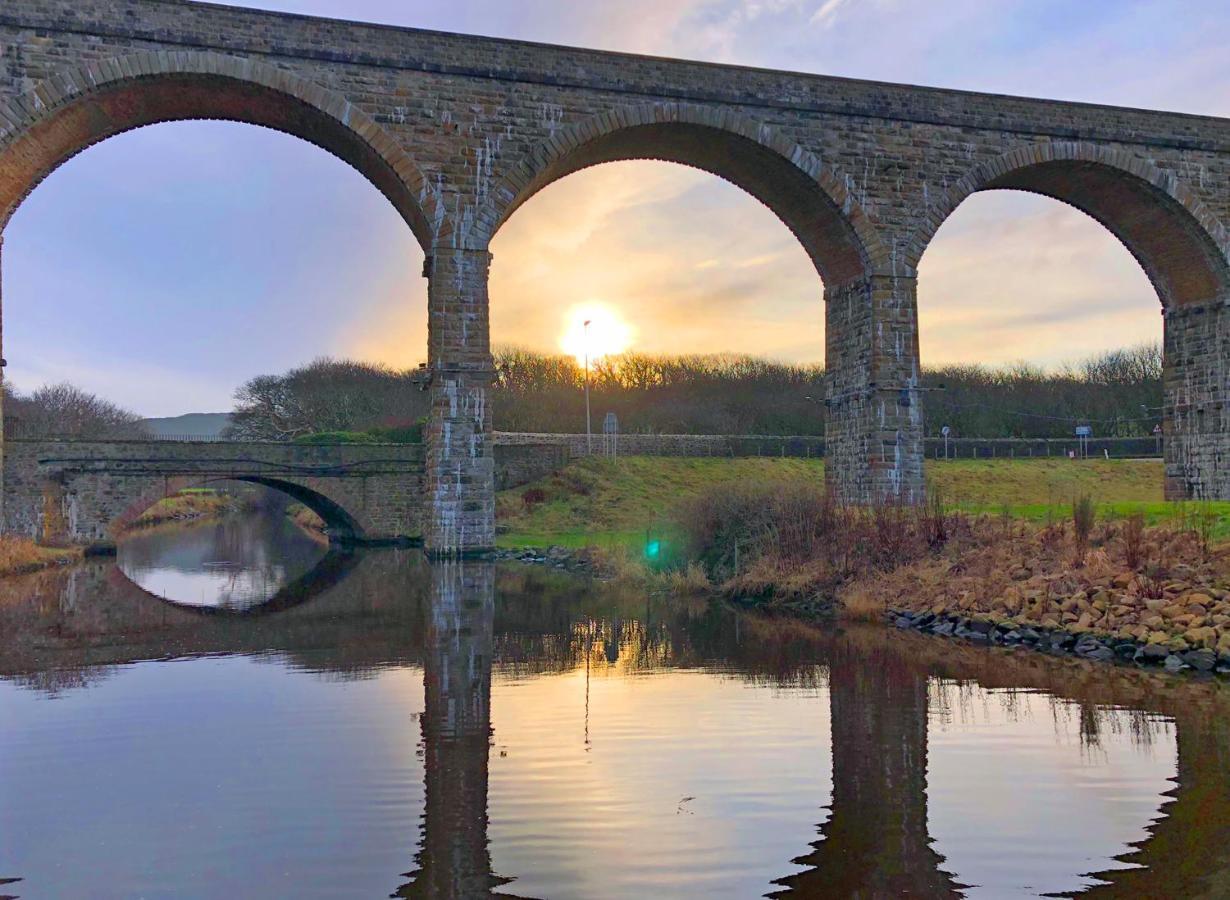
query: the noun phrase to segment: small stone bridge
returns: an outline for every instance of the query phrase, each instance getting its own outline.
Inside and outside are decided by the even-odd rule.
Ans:
[[[236,480],[281,491],[313,510],[325,521],[331,539],[345,543],[377,543],[421,539],[424,503],[425,453],[422,445],[388,444],[307,445],[278,443],[125,441],[9,440],[3,446],[4,529],[53,544],[108,544],[152,504],[183,489]],[[496,475],[499,486],[515,486],[546,474],[567,459],[566,448],[521,445],[496,449]]]
[[[425,252],[428,284],[428,372],[432,412],[427,434],[424,536],[429,550],[450,557],[491,548],[495,537],[488,280],[491,240],[522,204],[556,180],[596,163],[649,158],[693,166],[728,180],[764,202],[794,234],[816,267],[816,301],[826,303],[827,478],[837,494],[854,502],[923,497],[923,426],[917,295],[918,267],[942,222],[970,195],[987,190],[1025,190],[1065,202],[1096,219],[1133,254],[1156,289],[1164,324],[1164,411],[1167,496],[1230,499],[1230,119],[870,82],[361,24],[175,0],[5,0],[0,5],[0,231],[28,194],[74,154],[123,131],[174,120],[223,119],[274,128],[325,148],[365,176],[399,212]]]
[[[421,536],[422,487],[424,474],[424,453],[421,445],[309,445],[258,443],[177,443],[150,441],[7,441],[4,450],[4,509],[7,529],[50,543],[85,543],[110,541],[156,501],[186,488],[207,486],[227,479],[275,488],[308,506],[324,520],[332,537],[345,541],[387,541]]]

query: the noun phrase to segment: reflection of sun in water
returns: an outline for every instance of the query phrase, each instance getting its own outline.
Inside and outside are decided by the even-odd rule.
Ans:
[[[633,338],[633,329],[613,307],[599,301],[589,301],[571,308],[566,315],[565,327],[560,339],[560,348],[567,354],[575,357],[578,363],[583,363],[587,352],[591,362],[602,357],[622,353],[630,348]],[[586,320],[590,322],[587,338],[585,324]]]

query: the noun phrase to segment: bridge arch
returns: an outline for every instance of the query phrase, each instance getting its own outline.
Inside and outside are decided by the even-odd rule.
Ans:
[[[1097,145],[1072,142],[1032,143],[980,164],[934,199],[923,214],[923,223],[906,245],[906,263],[914,272],[939,227],[960,204],[973,193],[998,189],[1018,190],[1050,197],[1084,212],[1108,229],[1134,256],[1154,286],[1165,309],[1201,304],[1230,296],[1230,232],[1175,175],[1129,153]]]
[[[187,489],[209,486],[225,481],[254,484],[283,493],[310,509],[325,523],[327,535],[332,543],[349,544],[361,543],[368,540],[367,530],[338,500],[328,496],[319,485],[312,486],[298,481],[261,475],[234,474],[201,476],[178,475],[158,479],[128,501],[121,511],[107,526],[109,532],[117,537],[140,518],[143,513],[159,501]]]
[[[574,172],[607,162],[653,160],[677,163],[711,173],[741,188],[769,208],[800,241],[827,286],[852,282],[887,264],[889,256],[844,176],[773,128],[727,109],[672,102],[616,108],[557,132],[528,154],[492,188],[476,219],[474,234],[477,245],[485,248],[513,212],[546,186]]]
[[[0,232],[28,194],[61,164],[94,144],[126,131],[163,122],[209,119],[243,122],[290,134],[326,150],[359,171],[393,204],[424,249],[430,248],[445,214],[415,162],[380,125],[346,98],[287,71],[255,61],[209,52],[137,52],[58,72],[23,95],[0,105]]]
[[[1230,232],[1177,176],[1144,159],[1118,149],[1079,142],[1051,142],[1026,145],[977,166],[933,202],[907,247],[907,264],[915,269],[941,224],[972,193],[1000,189],[1018,190],[1042,195],[1074,207],[1104,226],[1136,259],[1158,295],[1163,311],[1163,396],[1161,413],[1167,499],[1213,499],[1230,491],[1230,473],[1221,462],[1230,450],[1230,411],[1226,406],[1230,359]]]

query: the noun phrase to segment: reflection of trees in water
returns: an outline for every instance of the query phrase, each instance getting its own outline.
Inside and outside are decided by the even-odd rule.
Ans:
[[[1075,734],[1084,752],[1091,754],[1101,750],[1104,736],[1127,737],[1132,746],[1143,749],[1153,746],[1160,737],[1173,734],[1173,721],[1163,715],[1136,708],[1124,708],[1083,699],[1071,699],[1026,688],[999,688],[987,691],[977,680],[963,681],[932,679],[929,685],[929,714],[932,721],[943,727],[971,724],[992,719],[992,704],[1006,722],[1016,724],[1031,721],[1035,715],[1034,697],[1045,700],[1054,733],[1059,737]]]

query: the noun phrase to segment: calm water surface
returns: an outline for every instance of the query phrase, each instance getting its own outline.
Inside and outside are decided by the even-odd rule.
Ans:
[[[799,897],[1230,896],[1230,702],[1220,684],[957,644],[878,628],[812,629],[523,568],[481,563],[427,565],[414,551],[333,552],[282,522],[264,519],[158,529],[129,540],[117,560],[0,584],[0,897]]]

